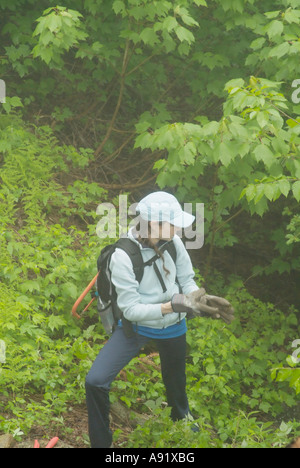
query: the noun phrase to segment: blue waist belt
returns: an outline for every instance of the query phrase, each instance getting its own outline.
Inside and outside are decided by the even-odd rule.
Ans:
[[[160,329],[153,328],[141,326],[137,326],[134,322],[133,325],[133,330],[139,334],[153,339],[159,339],[174,338],[182,335],[187,332],[186,320],[184,319],[179,322],[166,328]],[[119,321],[118,324],[119,327],[123,327],[121,321]]]

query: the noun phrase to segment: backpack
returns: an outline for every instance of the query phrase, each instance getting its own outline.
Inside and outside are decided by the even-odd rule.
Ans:
[[[152,258],[144,262],[139,246],[129,238],[120,238],[118,241],[103,248],[97,260],[98,276],[97,281],[98,308],[104,327],[107,322],[106,332],[110,333],[114,330],[119,320],[121,320],[125,334],[129,337],[134,334],[132,323],[125,318],[122,313],[117,304],[117,295],[113,284],[111,280],[111,273],[109,268],[111,257],[117,248],[124,250],[130,258],[133,266],[133,270],[135,274],[136,280],[140,283],[143,277],[145,267],[153,265],[164,293],[166,289],[163,279],[155,262],[160,257],[156,253]],[[160,249],[161,253],[167,250],[176,264],[176,249],[173,241],[164,242]],[[104,318],[104,312],[106,312],[106,318]],[[101,317],[101,311],[103,315]]]

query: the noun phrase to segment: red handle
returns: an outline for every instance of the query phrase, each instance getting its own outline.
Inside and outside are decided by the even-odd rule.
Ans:
[[[45,448],[53,448],[55,446],[59,439],[58,437],[53,437],[55,438],[52,438],[46,446]]]
[[[95,284],[99,273],[97,273],[97,274],[82,293],[76,301],[73,306],[72,311],[72,315],[79,319],[82,317],[76,311],[78,306],[91,289],[94,285]],[[87,308],[95,298],[93,298],[88,305],[84,310],[88,309]]]

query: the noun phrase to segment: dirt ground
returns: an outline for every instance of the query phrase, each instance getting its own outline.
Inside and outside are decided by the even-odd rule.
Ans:
[[[15,441],[12,448],[33,448],[35,440],[39,440],[40,448],[45,448],[50,439],[58,436],[59,440],[55,446],[55,448],[90,448],[90,444],[88,434],[88,419],[86,405],[82,404],[83,405],[74,406],[68,413],[64,413],[64,422],[63,426],[57,427],[57,423],[54,423],[52,428],[34,427],[28,435],[22,437],[22,441]],[[122,429],[122,435],[118,441],[113,443],[115,448],[126,446],[126,438],[133,428],[129,421],[124,420],[125,417],[123,408],[117,407],[119,408],[113,408],[113,414],[111,418],[111,427],[112,431],[116,431],[118,429]]]
[[[27,436],[23,438],[20,442],[15,441],[14,448],[33,448],[35,439],[39,441],[40,448],[45,448],[50,439],[57,436],[59,440],[55,446],[55,448],[89,448],[88,429],[88,422],[87,413],[85,405],[82,405],[72,408],[69,412],[64,415],[64,426],[60,427],[54,426],[46,429],[41,427],[34,427]]]

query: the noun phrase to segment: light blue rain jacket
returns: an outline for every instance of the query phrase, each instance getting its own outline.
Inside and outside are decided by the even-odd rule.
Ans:
[[[156,262],[165,284],[167,291],[163,292],[162,287],[152,265],[144,267],[144,274],[141,283],[136,280],[131,260],[127,254],[121,249],[116,249],[112,256],[110,266],[112,277],[112,281],[115,287],[117,294],[117,302],[119,307],[123,313],[125,318],[139,326],[161,329],[168,327],[177,323],[179,318],[178,313],[173,313],[162,315],[161,310],[161,304],[170,301],[173,295],[179,292],[179,288],[176,282],[176,275],[184,295],[199,289],[194,280],[194,273],[191,261],[182,241],[176,234],[173,239],[177,254],[175,266],[173,259],[167,251],[163,252],[165,267],[171,273],[167,275],[163,268],[163,262],[161,258],[157,259]],[[133,236],[131,229],[128,233],[128,237],[140,247],[144,263],[155,255],[155,251],[151,248],[142,246]],[[182,320],[186,314],[182,313],[181,318]]]

